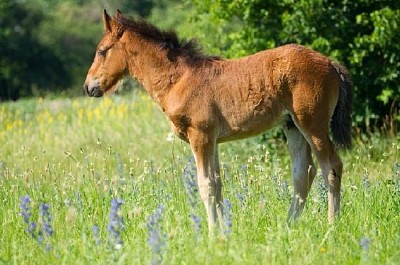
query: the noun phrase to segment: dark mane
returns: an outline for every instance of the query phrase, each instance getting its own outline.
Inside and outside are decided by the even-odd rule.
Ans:
[[[162,30],[148,22],[142,19],[138,19],[128,18],[122,15],[113,18],[125,28],[140,35],[142,37],[157,44],[159,44],[162,49],[168,49],[168,58],[174,61],[179,56],[185,57],[186,62],[190,64],[194,64],[203,61],[207,61],[218,60],[221,58],[217,56],[212,56],[204,54],[201,48],[198,44],[196,40],[192,39],[188,40],[182,39],[179,38],[174,30],[170,30],[166,31]]]

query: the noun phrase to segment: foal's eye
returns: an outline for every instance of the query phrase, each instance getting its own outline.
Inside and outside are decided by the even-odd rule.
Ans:
[[[99,55],[103,57],[105,57],[107,52],[107,50],[98,50],[97,54],[98,52],[98,56]]]

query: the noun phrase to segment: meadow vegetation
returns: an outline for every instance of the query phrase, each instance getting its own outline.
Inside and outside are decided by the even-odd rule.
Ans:
[[[206,223],[206,216],[197,192],[193,159],[188,145],[173,136],[163,114],[147,95],[140,91],[128,96],[114,96],[101,99],[86,98],[60,99],[32,99],[0,104],[0,199],[2,203],[0,214],[0,264],[272,264],[400,264],[400,138],[382,138],[379,134],[357,134],[354,138],[354,149],[342,152],[344,164],[342,215],[334,226],[327,225],[327,208],[326,189],[319,173],[316,178],[305,210],[299,222],[291,226],[286,224],[286,216],[292,190],[290,175],[290,163],[283,135],[279,129],[265,135],[245,140],[220,145],[226,212],[224,220],[225,226],[218,237],[209,238]]]

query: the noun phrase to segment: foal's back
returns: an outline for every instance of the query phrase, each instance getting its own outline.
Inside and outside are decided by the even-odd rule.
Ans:
[[[279,123],[283,114],[288,113],[296,120],[312,120],[319,119],[327,121],[332,115],[337,102],[339,90],[339,78],[329,58],[302,46],[291,44],[238,59],[230,60],[218,60],[206,63],[193,71],[194,78],[189,85],[194,91],[188,94],[194,97],[185,104],[185,110],[192,110],[191,120],[201,122],[208,121],[208,126],[217,127],[218,142],[222,142],[251,136],[267,130]]]

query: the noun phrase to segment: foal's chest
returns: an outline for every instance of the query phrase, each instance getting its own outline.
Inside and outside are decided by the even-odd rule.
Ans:
[[[188,142],[188,136],[187,131],[190,124],[190,120],[188,117],[179,115],[176,115],[172,116],[167,116],[170,123],[170,125],[175,134],[181,139],[187,142]]]

